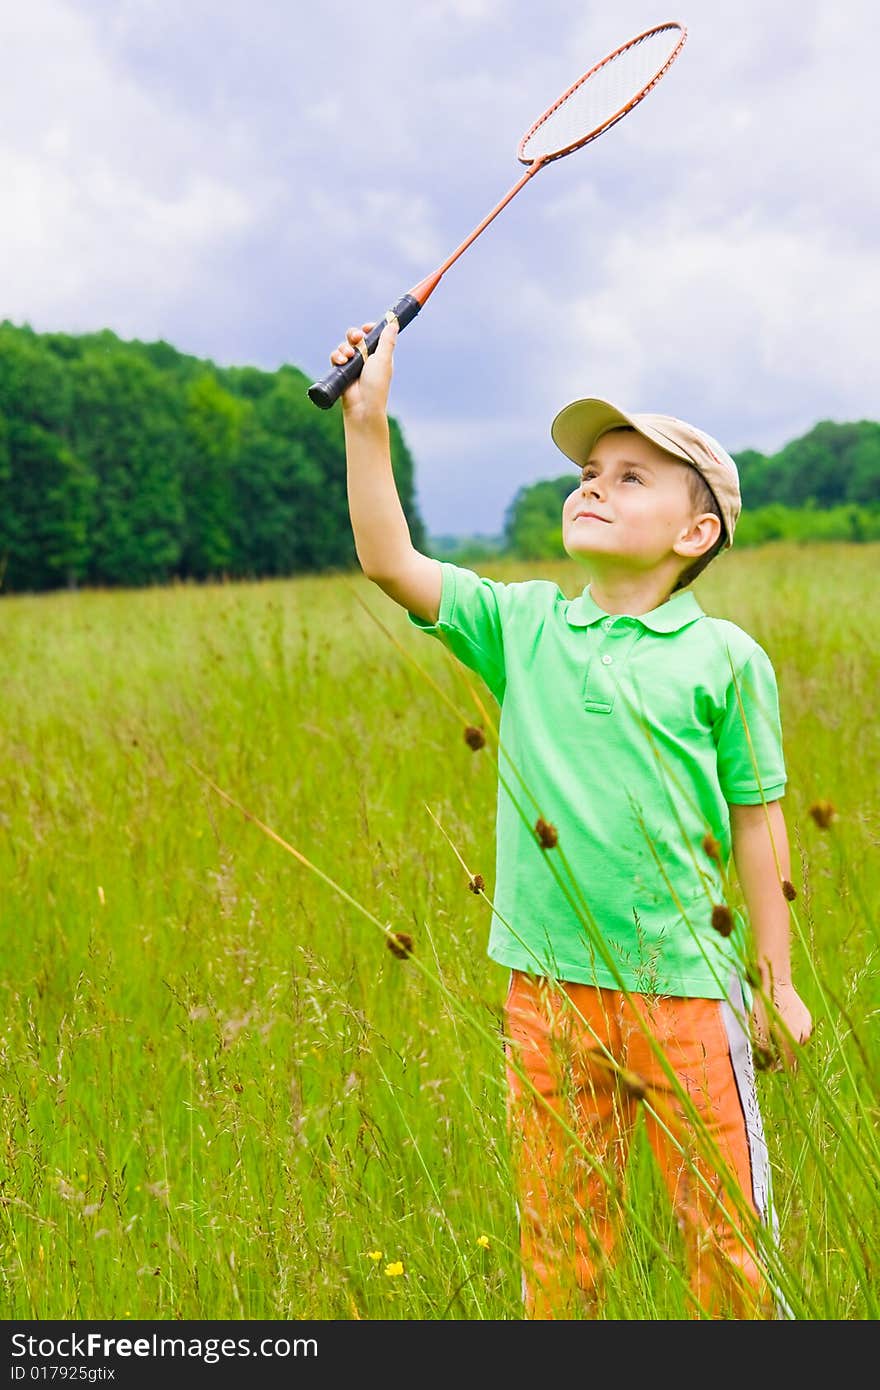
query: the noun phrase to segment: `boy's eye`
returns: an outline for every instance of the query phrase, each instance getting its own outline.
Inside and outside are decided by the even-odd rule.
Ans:
[[[595,475],[596,470],[592,468],[582,468],[581,477],[583,482]],[[624,480],[631,479],[641,483],[642,479],[637,473],[629,471],[622,476]]]

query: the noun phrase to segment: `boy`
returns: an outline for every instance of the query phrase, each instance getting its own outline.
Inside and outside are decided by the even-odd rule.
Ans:
[[[386,410],[398,327],[392,321],[343,398],[350,517],[361,567],[411,618],[481,676],[501,707],[495,886],[488,955],[511,970],[505,1010],[509,1122],[516,1155],[525,1312],[532,1318],[570,1317],[594,1311],[623,1203],[622,1180],[639,1103],[685,1245],[693,1316],[772,1317],[775,1297],[761,1257],[760,1227],[770,1219],[768,1167],[746,1028],[749,1005],[757,1037],[790,1064],[812,1021],[791,980],[789,945],[790,854],[780,800],[786,782],[774,671],[764,650],[738,626],[706,615],[687,586],[719,550],[730,547],[741,504],[736,466],[716,440],[669,416],[629,415],[597,399],[574,401],[558,413],[550,431],[555,442],[583,471],[561,513],[565,552],[589,564],[590,584],[572,601],[547,580],[503,584],[418,553],[412,544],[391,471]],[[726,867],[732,852],[751,925],[751,949],[740,916],[727,905]],[[369,325],[351,330],[330,357],[339,366],[360,349]]]

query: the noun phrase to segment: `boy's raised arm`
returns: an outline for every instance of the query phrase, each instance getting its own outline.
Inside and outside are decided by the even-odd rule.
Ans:
[[[345,436],[349,511],[358,559],[364,574],[400,605],[429,623],[435,623],[439,614],[441,590],[441,563],[417,551],[412,544],[409,529],[398,494],[391,463],[387,400],[393,368],[393,352],[398,330],[395,322],[384,328],[374,353],[369,356],[360,375],[341,396]],[[349,360],[372,325],[366,323],[361,331],[353,327],[331,355],[330,361],[337,366]]]

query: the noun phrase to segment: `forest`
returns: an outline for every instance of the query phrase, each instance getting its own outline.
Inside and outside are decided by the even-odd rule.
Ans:
[[[178,580],[256,578],[352,568],[357,563],[346,501],[344,441],[340,411],[318,412],[306,396],[308,379],[291,365],[271,372],[249,367],[224,367],[181,353],[165,342],[123,341],[109,330],[85,335],[37,332],[5,322],[0,325],[0,571],[4,593],[96,586],[140,586]],[[392,464],[415,545],[425,545],[425,532],[414,502],[414,464],[396,421],[391,420]]]

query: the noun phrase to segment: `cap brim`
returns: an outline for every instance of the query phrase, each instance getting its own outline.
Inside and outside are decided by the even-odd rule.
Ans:
[[[621,427],[631,428],[667,453],[691,463],[689,455],[657,431],[645,426],[636,416],[631,416],[609,402],[596,398],[584,398],[570,403],[557,414],[551,425],[551,437],[559,449],[576,464],[584,466],[598,438],[609,430]]]

